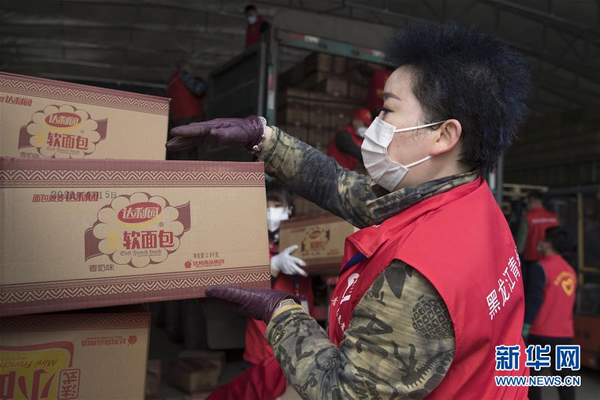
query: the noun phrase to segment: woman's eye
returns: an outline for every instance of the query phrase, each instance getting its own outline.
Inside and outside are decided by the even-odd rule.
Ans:
[[[380,107],[379,109],[379,113],[383,112],[384,115],[391,111],[385,107]]]

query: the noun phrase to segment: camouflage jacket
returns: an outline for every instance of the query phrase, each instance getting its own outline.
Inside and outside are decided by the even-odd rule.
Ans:
[[[443,379],[452,361],[454,353],[454,334],[452,322],[444,302],[431,283],[419,272],[400,260],[395,260],[377,279],[353,311],[352,320],[339,347],[334,345],[317,322],[299,308],[287,310],[274,317],[268,326],[267,337],[288,380],[304,399],[398,399],[402,398],[419,399],[428,395]],[[372,178],[341,168],[332,158],[274,127],[274,136],[261,153],[259,160],[264,161],[266,172],[285,182],[295,192],[360,228],[379,223],[424,199],[475,179],[477,172],[444,178],[389,193],[374,183]]]

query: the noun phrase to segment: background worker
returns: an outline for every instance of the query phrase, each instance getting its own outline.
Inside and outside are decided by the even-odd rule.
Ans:
[[[358,165],[362,165],[362,159],[361,148],[364,137],[364,133],[373,120],[370,111],[364,107],[355,111],[353,115],[351,125],[347,125],[339,131],[329,145],[327,155],[335,159],[339,165],[350,170],[355,170]]]
[[[256,43],[260,41],[261,36],[267,32],[270,28],[270,24],[266,21],[258,13],[257,8],[251,4],[245,7],[245,15],[248,23],[246,35],[246,42],[245,47],[248,48],[252,46]]]
[[[527,196],[527,212],[520,225],[517,237],[517,246],[524,262],[523,272],[524,278],[525,290],[527,295],[528,275],[528,270],[529,266],[541,259],[542,255],[538,250],[538,246],[544,237],[547,229],[552,227],[556,227],[559,223],[558,216],[548,210],[543,206],[541,193],[533,192]]]
[[[194,75],[192,66],[189,61],[182,61],[178,66],[168,82],[166,95],[171,99],[170,106],[170,126],[175,127],[203,120],[205,115],[203,100],[206,93],[206,84],[201,78]],[[175,153],[171,152],[167,152],[168,159],[196,159],[195,154],[195,148],[191,148],[184,152]]]
[[[306,265],[304,261],[292,255],[299,246],[293,245],[279,252],[279,233],[281,222],[290,218],[293,212],[293,203],[290,191],[280,181],[272,180],[267,185],[266,191],[267,195],[267,218],[269,234],[270,258],[270,264],[273,288],[287,292],[301,299],[308,311],[312,311],[314,296],[312,288],[312,280],[303,269]],[[274,357],[273,350],[266,341],[265,337],[266,331],[266,323],[249,317],[246,330],[244,360],[246,367],[256,364],[268,357]]]
[[[245,348],[242,367],[244,371],[229,383],[216,389],[207,400],[237,400],[243,398],[247,400],[259,400],[274,399],[286,391],[287,381],[276,359],[272,348],[266,340],[266,332],[267,326],[264,321],[248,318],[245,337]],[[291,255],[299,247],[295,244],[279,252],[279,233],[281,222],[290,218],[293,214],[293,201],[291,193],[288,188],[279,181],[273,179],[267,183],[267,222],[269,233],[270,257],[270,263],[273,288],[290,294],[300,299],[301,303],[310,314],[313,310],[314,296],[312,286],[312,279],[303,269],[306,265],[304,261]]]
[[[338,282],[331,303],[328,334],[288,293],[271,290],[249,290],[231,287],[209,288],[206,293],[234,304],[239,312],[267,322],[267,338],[287,379],[303,399],[408,398],[414,399],[493,398],[526,399],[527,387],[496,386],[495,376],[528,376],[528,370],[522,363],[517,370],[496,371],[493,356],[496,345],[517,344],[524,348],[522,336],[524,305],[518,255],[510,229],[482,174],[492,169],[501,153],[509,147],[524,119],[530,79],[525,61],[494,36],[477,30],[442,24],[433,26],[408,26],[389,40],[386,54],[397,67],[385,84],[383,110],[367,130],[361,151],[369,177],[340,167],[335,160],[253,115],[244,119],[224,118],[173,129],[176,138],[167,145],[174,150],[212,141],[253,151],[265,165],[265,170],[304,197],[362,229],[348,237]]]
[[[561,255],[570,248],[567,232],[557,226],[546,230],[545,236],[539,244],[540,259],[529,267],[529,285],[526,298],[525,319],[523,330],[523,337],[527,339],[529,345],[551,345],[552,375],[569,376],[571,371],[564,369],[556,372],[555,365],[555,345],[572,344],[574,335],[573,315],[577,285],[577,278],[574,270]],[[560,400],[570,400],[575,398],[575,387],[558,386]],[[532,386],[529,392],[529,399],[534,400],[541,399],[541,388]],[[531,368],[532,375],[541,374]]]

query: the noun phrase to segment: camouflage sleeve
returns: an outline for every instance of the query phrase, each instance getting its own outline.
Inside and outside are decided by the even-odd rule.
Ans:
[[[366,210],[366,201],[374,199],[375,195],[371,188],[374,183],[370,177],[342,168],[334,159],[293,137],[288,135],[277,127],[273,127],[274,131],[273,138],[262,151],[258,161],[265,161],[265,168],[266,172],[284,182],[295,192],[330,212],[341,217],[353,225],[360,228],[370,226],[372,222]]]
[[[351,323],[345,333],[339,348],[329,341],[327,334],[312,318],[300,309],[292,309],[275,316],[268,326],[267,337],[284,372],[289,381],[304,399],[346,399],[377,398],[384,399],[399,398],[422,399],[437,387],[444,377],[453,359],[455,346],[453,325],[444,302],[432,284],[416,270],[400,261],[394,261],[374,282],[354,310]]]

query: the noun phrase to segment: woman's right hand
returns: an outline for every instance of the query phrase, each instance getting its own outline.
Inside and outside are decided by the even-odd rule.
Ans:
[[[166,145],[169,151],[180,151],[188,149],[197,145],[201,145],[209,143],[216,143],[227,146],[240,147],[249,151],[256,150],[255,146],[258,146],[264,138],[266,143],[268,132],[270,135],[271,129],[263,126],[263,120],[256,116],[250,116],[246,118],[221,118],[208,121],[193,123],[183,126],[173,128],[170,132],[173,137]]]
[[[272,257],[270,265],[272,271],[275,276],[281,273],[288,275],[300,275],[304,277],[309,276],[303,268],[306,267],[306,263],[301,259],[290,255],[299,248],[296,244],[287,248],[278,254]]]

